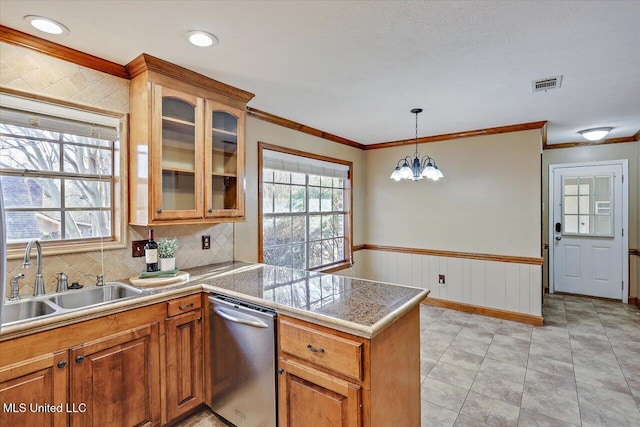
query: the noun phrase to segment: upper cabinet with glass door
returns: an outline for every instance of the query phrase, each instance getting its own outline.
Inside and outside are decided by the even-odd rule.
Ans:
[[[129,161],[130,168],[129,215],[130,223],[136,225],[207,223],[244,220],[244,144],[246,104],[254,95],[145,54],[144,54],[126,66],[131,76],[130,103],[131,115]]]
[[[205,149],[205,159],[206,163],[205,176],[205,216],[210,217],[241,217],[244,213],[243,181],[244,173],[244,155],[243,142],[245,115],[244,111],[211,101],[207,101],[207,131]]]

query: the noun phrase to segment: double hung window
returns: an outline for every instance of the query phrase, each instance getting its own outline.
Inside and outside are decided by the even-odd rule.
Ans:
[[[349,261],[351,256],[350,219],[350,176],[351,163],[335,159],[305,157],[306,153],[291,154],[291,150],[277,151],[276,146],[271,149],[262,149],[261,194],[262,232],[262,263],[308,270],[327,267]]]

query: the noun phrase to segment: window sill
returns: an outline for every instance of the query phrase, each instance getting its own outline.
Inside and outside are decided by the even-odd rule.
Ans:
[[[103,249],[108,250],[123,249],[127,248],[127,244],[119,241],[111,241],[102,243],[98,242],[84,243],[48,245],[45,242],[41,241],[42,247],[42,252],[43,256],[60,255],[76,253],[93,252],[99,251]],[[26,245],[19,247],[7,248],[7,259],[23,259]]]
[[[311,270],[311,271],[323,273],[328,273],[326,274],[332,273],[352,267],[352,263],[348,261],[347,261],[342,262],[337,264],[334,264],[316,269]]]

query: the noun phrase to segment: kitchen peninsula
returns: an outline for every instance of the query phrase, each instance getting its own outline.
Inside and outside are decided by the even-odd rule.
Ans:
[[[277,313],[277,360],[279,425],[286,426],[320,414],[338,425],[349,426],[420,425],[419,302],[428,295],[426,290],[259,264],[232,262],[189,269],[190,282],[143,290],[139,294],[116,301],[82,309],[66,311],[3,327],[0,333],[0,395],[3,401],[21,403],[36,399],[41,403],[86,404],[85,413],[1,413],[0,421],[14,425],[17,417],[36,417],[30,425],[52,421],[63,426],[71,421],[83,424],[90,419],[126,419],[129,424],[163,425],[200,408],[211,400],[212,351],[226,351],[209,347],[208,295],[215,292],[274,309]]]

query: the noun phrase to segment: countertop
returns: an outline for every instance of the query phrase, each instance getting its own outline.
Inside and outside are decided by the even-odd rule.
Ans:
[[[215,292],[235,297],[271,308],[280,313],[367,338],[373,337],[414,307],[428,295],[428,291],[423,289],[275,266],[236,261],[193,268],[183,270],[190,273],[190,280],[185,283],[146,289],[139,295],[97,306],[61,313],[51,317],[39,318],[2,327],[0,331],[0,340],[7,339],[114,313],[200,292]]]

